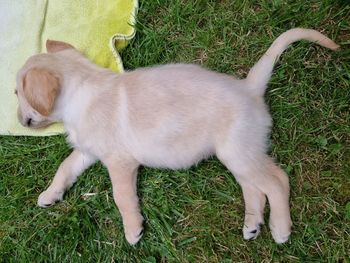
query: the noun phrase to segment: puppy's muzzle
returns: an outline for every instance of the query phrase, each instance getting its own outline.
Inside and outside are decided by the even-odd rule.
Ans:
[[[31,127],[33,123],[33,119],[29,117],[23,117],[20,110],[18,108],[17,113],[17,117],[19,121],[21,124],[22,125],[26,127]]]

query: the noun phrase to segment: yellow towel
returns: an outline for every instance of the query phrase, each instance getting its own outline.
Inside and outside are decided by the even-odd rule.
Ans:
[[[86,55],[89,59],[102,66],[120,72],[124,70],[117,49],[123,48],[134,35],[135,31],[133,26],[138,4],[138,0],[86,0],[82,1],[64,0],[57,1],[53,0],[2,0],[0,4],[0,34],[1,38],[0,45],[0,135],[29,135],[40,136],[57,134],[63,132],[62,124],[55,124],[45,129],[35,130],[22,127],[19,123],[16,116],[17,100],[14,94],[16,74],[27,58],[34,54],[45,52],[45,43],[47,39],[60,40],[70,43]]]

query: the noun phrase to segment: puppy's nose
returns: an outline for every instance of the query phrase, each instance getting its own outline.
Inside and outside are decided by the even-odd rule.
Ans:
[[[32,121],[31,117],[30,119],[29,117],[26,121],[26,125],[29,127],[31,125]]]

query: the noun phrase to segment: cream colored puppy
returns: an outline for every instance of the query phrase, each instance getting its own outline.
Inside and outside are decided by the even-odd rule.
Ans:
[[[117,74],[93,64],[69,44],[56,41],[47,41],[48,54],[32,55],[18,73],[16,91],[19,101],[18,116],[22,125],[34,128],[41,127],[53,122],[62,121],[65,126],[70,144],[74,147],[74,151],[60,166],[50,186],[38,197],[38,206],[47,207],[62,199],[65,191],[72,185],[83,171],[99,159],[108,169],[113,187],[113,196],[122,216],[126,239],[131,244],[137,243],[142,236],[143,228],[136,187],[137,173],[139,165],[177,169],[186,168],[213,154],[231,171],[243,189],[245,205],[245,215],[243,235],[246,240],[256,238],[264,221],[263,214],[266,196],[270,205],[270,227],[274,239],[278,244],[287,241],[291,231],[291,223],[289,205],[289,185],[287,176],[266,153],[271,121],[263,96],[275,61],[290,43],[302,39],[312,41],[331,49],[335,49],[339,46],[317,31],[297,28],[286,32],[276,39],[264,55],[250,71],[246,79],[239,80],[224,74],[212,72],[195,65],[175,64],[153,67]]]

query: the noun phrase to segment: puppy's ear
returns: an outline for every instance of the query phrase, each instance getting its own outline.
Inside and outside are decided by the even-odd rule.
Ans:
[[[58,78],[48,71],[44,69],[33,68],[28,71],[23,80],[23,89],[24,95],[31,107],[44,116],[48,116],[52,111],[54,105],[55,99],[59,92],[59,83]]]
[[[71,45],[67,43],[59,41],[51,40],[47,40],[46,43],[46,48],[48,53],[54,53],[67,49],[73,49],[75,48]]]

